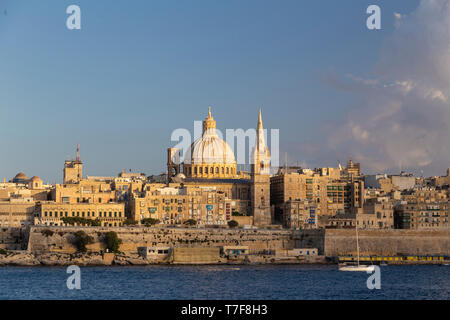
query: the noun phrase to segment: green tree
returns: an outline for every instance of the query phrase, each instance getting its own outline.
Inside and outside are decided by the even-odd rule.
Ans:
[[[228,226],[231,228],[235,228],[239,226],[237,225],[239,225],[237,221],[233,220],[232,220],[228,222]]]
[[[123,223],[123,225],[129,226],[130,225],[136,225],[138,222],[136,220],[130,219],[126,219]]]
[[[98,218],[94,220],[89,220],[90,222],[90,226],[101,226],[101,222]]]
[[[246,216],[244,214],[240,213],[237,211],[233,210],[232,212],[232,216]]]
[[[95,219],[89,219],[81,217],[63,217],[62,219],[63,223],[64,223],[68,225],[76,225],[74,224],[89,226],[101,226],[101,222],[98,218],[94,220]]]
[[[78,250],[78,251],[83,252],[87,252],[86,244],[87,245],[93,243],[93,238],[85,233],[84,231],[78,231],[74,233],[74,237],[75,237],[74,243]]]
[[[117,233],[113,231],[109,231],[111,232],[106,233],[104,239],[106,246],[106,247],[109,251],[117,253],[120,252],[119,249],[121,243],[122,245],[122,240],[118,237]]]
[[[197,221],[193,219],[188,219],[190,220],[186,220],[184,223],[184,225],[189,226],[193,226],[197,225]]]
[[[160,221],[160,220],[152,218],[144,218],[146,219],[142,219],[141,223],[148,227],[151,226],[152,226],[159,223]]]

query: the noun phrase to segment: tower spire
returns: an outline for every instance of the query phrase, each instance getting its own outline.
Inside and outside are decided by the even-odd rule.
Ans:
[[[259,112],[258,125],[258,129],[262,129],[263,128],[262,119],[262,115],[261,108],[259,108]]]
[[[80,157],[79,148],[79,144],[77,144],[76,155],[76,161],[79,162],[80,162]]]

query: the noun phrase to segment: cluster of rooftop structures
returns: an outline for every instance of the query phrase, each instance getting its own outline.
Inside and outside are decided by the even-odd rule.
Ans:
[[[179,164],[180,150],[168,147],[167,170],[165,174],[153,176],[123,171],[116,177],[105,177],[83,176],[83,167],[78,148],[75,160],[65,160],[62,184],[47,185],[37,176],[30,178],[21,172],[8,182],[0,183],[0,227],[23,227],[32,225],[65,226],[72,217],[71,224],[87,225],[86,221],[95,221],[97,225],[108,227],[119,227],[125,224],[145,224],[149,219],[165,226],[182,225],[189,221],[199,226],[226,227],[232,219],[247,227],[279,227],[299,229],[334,228],[387,229],[448,229],[450,168],[446,176],[423,178],[404,173],[397,175],[363,175],[359,165],[350,159],[345,167],[308,169],[299,167],[281,167],[275,175],[270,175],[270,154],[264,140],[261,110],[258,119],[256,142],[252,155],[253,162],[250,172],[238,171],[233,151],[215,132],[216,124],[209,109],[208,115],[203,124],[203,135],[191,145],[190,157]]]

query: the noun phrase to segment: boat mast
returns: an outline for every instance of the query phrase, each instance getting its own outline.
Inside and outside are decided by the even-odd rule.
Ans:
[[[358,233],[358,229],[356,224],[356,235],[357,251],[357,263],[358,267],[360,265],[359,256],[359,248]]]

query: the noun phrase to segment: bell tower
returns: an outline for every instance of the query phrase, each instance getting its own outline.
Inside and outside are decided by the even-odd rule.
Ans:
[[[253,224],[256,226],[263,226],[270,225],[272,221],[270,203],[270,153],[265,141],[264,131],[263,127],[261,110],[260,108],[256,136],[256,142],[252,154],[251,175],[251,200],[253,212]]]
[[[177,148],[168,148],[167,170],[168,178],[168,182],[173,177],[180,173],[180,150]]]
[[[81,181],[82,177],[82,172],[83,166],[82,162],[80,158],[79,147],[78,143],[77,145],[76,154],[76,159],[74,160],[66,160],[64,165],[63,176],[63,183],[65,184],[78,183]]]

